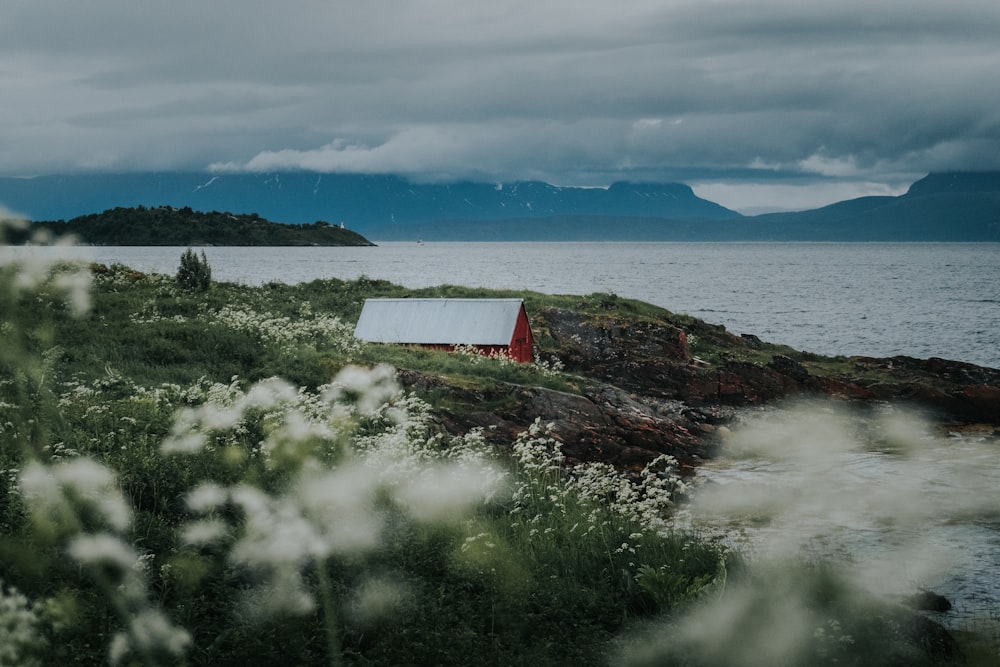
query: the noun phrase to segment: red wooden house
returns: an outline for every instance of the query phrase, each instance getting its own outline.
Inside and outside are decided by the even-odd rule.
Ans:
[[[356,337],[367,342],[409,344],[452,350],[459,345],[473,346],[483,354],[503,353],[520,362],[533,362],[534,341],[522,299],[468,299],[395,298],[391,299],[366,299],[355,330]]]

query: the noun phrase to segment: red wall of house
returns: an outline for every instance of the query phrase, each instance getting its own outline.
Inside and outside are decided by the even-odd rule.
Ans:
[[[532,334],[523,305],[522,304],[509,348],[509,353],[511,357],[520,362],[532,362],[534,359],[534,343]]]

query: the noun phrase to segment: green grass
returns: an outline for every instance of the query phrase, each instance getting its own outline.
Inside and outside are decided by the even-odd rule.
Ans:
[[[722,359],[728,336],[721,329],[614,295],[559,296],[440,287],[415,291],[368,279],[254,287],[217,283],[201,294],[179,290],[171,277],[146,275],[118,266],[97,268],[88,311],[74,315],[55,278],[16,288],[14,272],[0,269],[0,322],[6,343],[0,351],[0,528],[1,622],[13,617],[14,588],[28,600],[20,639],[9,640],[23,664],[98,664],[126,645],[123,664],[212,664],[495,665],[644,664],[642,656],[621,649],[629,643],[651,647],[651,664],[715,664],[674,634],[690,614],[713,604],[737,604],[742,589],[726,582],[756,581],[763,606],[771,586],[711,540],[672,527],[673,490],[683,483],[669,463],[636,481],[601,466],[565,468],[555,443],[536,427],[498,449],[475,431],[457,439],[436,429],[433,411],[509,408],[515,386],[540,386],[573,392],[577,379],[533,367],[416,348],[359,344],[349,334],[365,298],[381,296],[524,297],[530,315],[549,307],[571,308],[592,317],[680,325],[696,337],[695,349]],[[842,663],[863,664],[867,651],[891,634],[882,606],[849,606],[839,583],[816,572],[803,579],[772,573],[782,582],[800,581],[812,604],[864,642],[830,654]],[[366,396],[380,404],[390,396],[379,373],[350,369],[385,364],[439,378],[441,389],[367,412]],[[923,658],[915,642],[893,636],[881,655]],[[111,551],[89,556],[78,540],[99,537]],[[466,482],[484,474],[503,481],[469,493]],[[163,623],[140,632],[132,625],[152,613]],[[366,530],[376,531],[374,542],[348,547]],[[130,508],[127,522],[114,517],[118,505]],[[331,548],[319,538],[326,531],[338,535]],[[557,351],[543,334],[542,353]],[[272,376],[283,377],[290,385],[267,383]],[[170,442],[186,453],[164,453]],[[71,467],[90,460],[97,470]]]
[[[484,296],[490,293],[451,287],[411,292],[379,281],[323,281],[295,287],[273,284],[256,288],[215,283],[203,294],[178,289],[169,277],[146,275],[121,267],[97,267],[89,311],[76,317],[63,306],[58,290],[46,283],[33,292],[4,292],[8,330],[18,341],[4,350],[3,420],[3,551],[10,566],[3,583],[47,603],[67,620],[64,627],[41,615],[46,661],[102,662],[112,635],[126,627],[130,604],[113,590],[129,586],[126,573],[106,564],[103,572],[81,569],[64,557],[74,535],[105,531],[100,509],[70,495],[58,521],[39,515],[18,495],[18,473],[36,459],[56,472],[65,463],[89,458],[115,473],[115,487],[133,512],[128,529],[118,538],[142,555],[146,584],[140,598],[191,631],[190,660],[217,664],[280,661],[374,664],[436,663],[545,664],[602,662],[615,635],[633,619],[656,613],[656,605],[642,595],[634,579],[638,566],[613,550],[643,528],[579,500],[565,515],[535,504],[514,514],[511,500],[496,499],[447,524],[423,525],[391,502],[378,501],[385,522],[379,548],[363,557],[331,558],[303,574],[307,590],[326,589],[333,604],[302,615],[274,615],[261,624],[239,621],[243,596],[257,585],[253,573],[232,565],[224,544],[205,550],[185,546],[179,535],[192,516],[185,499],[193,488],[209,482],[231,488],[249,484],[278,498],[293,491],[298,469],[260,457],[260,443],[275,438],[275,418],[267,411],[249,411],[236,426],[206,432],[208,447],[193,456],[164,456],[160,445],[175,433],[179,411],[200,406],[213,395],[236,400],[257,381],[277,374],[304,388],[303,401],[348,365],[385,363],[441,378],[500,404],[510,400],[511,385],[573,389],[568,380],[529,366],[417,348],[360,345],[306,325],[333,316],[350,323],[366,297],[392,295]],[[351,612],[351,599],[374,573],[386,573],[406,591],[400,611],[383,620]],[[678,556],[677,540],[648,533],[645,561],[657,564]],[[310,438],[284,445],[295,457],[325,443]],[[600,522],[599,531],[577,537],[578,524],[586,520]],[[132,654],[143,661],[172,659],[149,649]],[[527,525],[527,509],[544,515],[544,524]],[[378,434],[382,428],[373,423],[357,433]],[[330,627],[336,628],[335,655],[331,655]],[[520,483],[534,483],[530,473],[517,473]],[[428,431],[422,437],[435,444],[442,436]],[[238,513],[224,516],[242,531]],[[455,408],[453,397],[442,394],[438,401]],[[714,554],[715,546],[686,541]]]

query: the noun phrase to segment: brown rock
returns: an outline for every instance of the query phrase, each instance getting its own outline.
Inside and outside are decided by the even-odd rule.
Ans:
[[[537,419],[552,424],[551,435],[563,443],[563,453],[572,461],[602,461],[626,468],[638,468],[660,454],[671,454],[684,464],[692,464],[712,453],[717,441],[728,433],[727,422],[738,407],[760,405],[797,395],[830,396],[857,402],[902,402],[922,408],[953,422],[1000,426],[1000,371],[936,358],[925,360],[902,357],[883,359],[856,357],[832,368],[847,368],[852,375],[825,375],[806,363],[820,359],[775,354],[766,365],[746,360],[757,358],[766,345],[753,335],[735,336],[718,326],[683,319],[699,339],[731,352],[729,358],[718,366],[692,360],[686,330],[671,323],[629,319],[615,314],[592,315],[550,307],[539,312],[533,325],[554,342],[545,353],[561,361],[569,373],[577,374],[583,386],[578,394],[537,387],[498,385],[489,389],[467,388],[414,371],[400,371],[400,382],[422,393],[447,393],[461,408],[438,416],[440,428],[458,434],[482,426],[497,443],[509,443]],[[480,405],[509,406],[483,410]]]

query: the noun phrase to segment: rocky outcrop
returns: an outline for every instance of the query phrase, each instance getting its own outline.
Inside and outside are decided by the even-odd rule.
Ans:
[[[632,394],[612,385],[602,384],[587,387],[578,395],[532,387],[520,393],[521,402],[515,414],[517,421],[529,423],[537,419],[549,424],[551,435],[565,444],[561,450],[570,460],[599,460],[625,468],[641,467],[660,454],[670,454],[686,465],[692,463],[705,453],[706,439],[715,432],[714,423],[721,417],[688,409],[682,402],[661,400]]]
[[[557,350],[554,354],[568,371],[608,382],[629,390],[656,398],[683,400],[687,397],[686,388],[698,379],[699,372],[692,359],[687,340],[687,333],[680,327],[667,323],[637,321],[614,315],[593,316],[565,309],[547,308],[537,314],[532,326],[541,326],[554,341]],[[734,343],[739,339],[731,337]]]
[[[959,423],[976,423],[1000,425],[1000,370],[940,358],[918,359],[902,356],[883,359],[856,356],[852,361],[859,370],[878,370],[893,379],[878,381],[857,380],[856,384],[864,389],[873,398],[878,400],[903,401],[930,409],[939,417]]]
[[[619,316],[587,316],[580,313],[550,308],[541,313],[548,334],[554,339],[568,370],[597,378],[645,396],[679,401],[698,406],[739,406],[760,405],[796,396],[828,396],[857,401],[893,401],[907,403],[932,413],[938,419],[962,423],[973,422],[1000,425],[1000,370],[936,358],[924,360],[901,357],[882,359],[855,357],[846,360],[842,371],[821,374],[785,354],[774,354],[765,362],[744,360],[740,357],[758,357],[770,347],[754,336],[733,336],[720,327],[692,320],[692,332],[667,323],[632,322]],[[709,341],[724,351],[718,364],[699,363],[691,354],[686,341],[690,334]]]
[[[637,318],[612,312],[595,315],[565,309],[547,308],[534,315],[533,328],[546,339],[546,355],[561,362],[577,381],[578,392],[570,393],[535,386],[497,385],[488,390],[454,386],[442,379],[411,371],[400,372],[402,384],[423,392],[447,393],[459,409],[441,412],[441,427],[456,434],[481,426],[488,436],[507,443],[537,419],[551,426],[551,434],[563,443],[563,451],[571,461],[598,460],[628,469],[639,468],[660,454],[671,454],[687,467],[712,454],[727,421],[741,408],[759,406],[794,397],[830,397],[858,403],[896,402],[908,404],[947,424],[985,424],[1000,428],[1000,371],[941,359],[852,357],[830,365],[829,360],[771,346],[752,336],[734,336],[721,327],[688,318],[678,322]],[[691,353],[690,338],[717,351],[715,363],[707,363]]]
[[[577,394],[530,386],[502,385],[488,391],[452,385],[441,379],[413,371],[399,371],[398,378],[404,386],[419,392],[447,393],[451,401],[464,406],[461,410],[439,411],[440,426],[451,433],[462,433],[477,427],[483,429],[487,438],[500,442],[510,442],[537,419],[547,425],[549,434],[564,444],[562,450],[569,461],[603,461],[628,470],[640,468],[660,454],[671,454],[684,466],[694,465],[711,451],[718,426],[731,417],[724,410],[692,408],[680,401],[670,401],[634,394],[603,382],[586,386]],[[486,409],[476,409],[482,405],[492,406]]]

